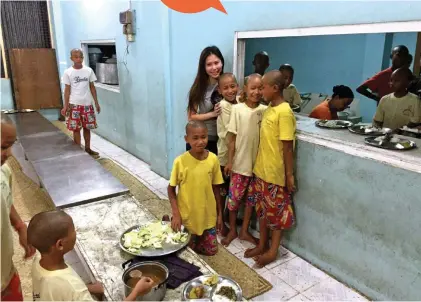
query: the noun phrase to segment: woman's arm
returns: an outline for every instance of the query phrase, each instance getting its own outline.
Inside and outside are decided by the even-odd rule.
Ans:
[[[194,110],[189,109],[188,112],[188,120],[191,121],[204,121],[216,118],[220,115],[222,110],[219,103],[217,104],[216,104],[213,111],[207,113],[201,114],[197,113],[197,108]]]

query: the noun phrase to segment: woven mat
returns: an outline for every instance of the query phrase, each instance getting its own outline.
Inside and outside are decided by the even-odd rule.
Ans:
[[[243,290],[243,296],[247,299],[251,299],[264,293],[272,289],[272,285],[257,273],[219,244],[218,249],[218,253],[213,257],[200,256],[219,274],[227,276],[238,282]],[[21,168],[18,161],[12,157],[7,161],[13,172],[12,183],[14,205],[24,221],[29,221],[31,217],[40,212],[54,209],[54,206],[48,195],[36,184],[22,172]],[[160,219],[163,215],[172,213],[169,201],[160,199],[137,179],[124,169],[109,159],[99,159],[98,162],[124,184],[129,188],[132,195],[153,214]],[[32,261],[23,261],[23,255],[16,237],[14,245],[15,251],[14,262],[21,276],[22,288],[25,296],[25,300],[32,300],[32,288],[30,272]],[[67,134],[71,134],[65,127],[63,123],[57,121],[52,123]]]
[[[215,256],[210,257],[199,255],[206,262],[219,274],[227,276],[238,282],[243,291],[243,296],[247,299],[251,299],[264,293],[272,289],[272,285],[266,280],[231,253],[219,243],[218,252]],[[134,197],[153,214],[160,219],[166,214],[171,215],[171,207],[169,201],[160,199],[146,187],[137,179],[119,165],[108,159],[98,159],[102,166],[109,171],[125,185],[129,188]]]

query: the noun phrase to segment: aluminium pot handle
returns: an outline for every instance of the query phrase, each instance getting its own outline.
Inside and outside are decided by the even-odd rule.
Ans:
[[[126,261],[122,264],[122,268],[125,270],[127,265],[130,266],[133,260],[134,259],[131,259]]]

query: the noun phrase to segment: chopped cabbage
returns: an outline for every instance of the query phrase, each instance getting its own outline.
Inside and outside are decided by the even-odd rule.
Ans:
[[[143,248],[150,248],[161,249],[164,242],[170,244],[177,244],[187,242],[188,234],[184,232],[174,232],[171,227],[170,223],[162,223],[161,221],[157,221],[144,226],[133,230],[123,235],[123,246],[128,249],[128,251],[135,253],[140,253]]]

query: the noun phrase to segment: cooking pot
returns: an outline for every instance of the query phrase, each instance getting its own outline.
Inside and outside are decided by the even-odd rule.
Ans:
[[[117,64],[109,63],[98,63],[100,62],[96,63],[96,75],[100,83],[108,84],[112,85],[116,85],[119,83],[118,78],[118,73]]]
[[[165,297],[167,286],[167,281],[169,277],[169,272],[168,268],[164,265],[158,262],[151,261],[147,261],[143,262],[139,262],[135,264],[129,266],[124,272],[122,278],[124,284],[124,288],[125,296],[126,297],[132,292],[133,288],[126,284],[130,277],[130,271],[137,270],[141,271],[143,276],[152,276],[156,277],[159,281],[153,287],[150,292],[145,295],[136,297],[136,301],[162,301]],[[123,268],[128,262],[132,263],[129,261],[123,264]]]

